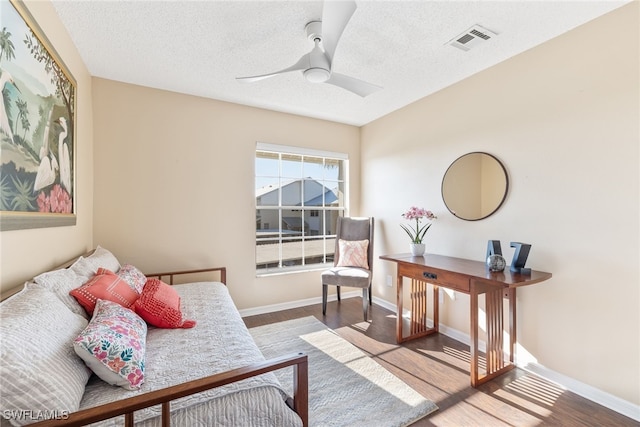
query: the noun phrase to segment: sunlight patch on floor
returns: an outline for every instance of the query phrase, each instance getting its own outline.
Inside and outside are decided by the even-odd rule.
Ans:
[[[556,385],[534,375],[525,375],[509,383],[505,388],[511,392],[515,393],[528,399],[533,400],[548,406],[553,406],[556,401],[564,392],[564,390]]]
[[[461,401],[450,407],[445,409],[442,408],[428,417],[430,424],[436,426],[448,427],[454,425],[458,425],[465,426],[469,425],[469,418],[474,420],[474,426],[510,427],[514,427],[512,423],[506,422],[500,418],[498,412],[490,413],[482,409],[471,401]],[[541,420],[533,416],[529,416],[525,414],[525,416],[518,420],[518,427],[534,427],[541,424]],[[476,393],[482,395],[484,393]],[[458,419],[458,424],[455,423]]]
[[[300,335],[300,338],[373,384],[406,404],[412,406],[417,406],[424,403],[425,398],[421,395],[408,387],[407,385],[365,354],[358,348],[342,338],[332,330],[323,330],[302,335]]]
[[[516,407],[520,407],[529,412],[535,413],[542,417],[547,417],[551,415],[552,411],[531,401],[527,396],[527,398],[521,397],[519,393],[517,394],[501,389],[494,391],[493,395],[507,402],[512,406]]]
[[[363,321],[364,322],[355,323],[351,325],[351,327],[357,330],[362,332],[366,332],[369,328],[372,325],[370,324],[372,323]]]

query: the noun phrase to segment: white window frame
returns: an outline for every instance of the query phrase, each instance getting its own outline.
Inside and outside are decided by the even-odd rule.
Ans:
[[[318,211],[324,214],[329,211],[339,211],[341,216],[348,216],[349,208],[349,161],[348,154],[300,147],[257,142],[254,157],[261,151],[270,152],[280,155],[301,155],[304,163],[304,156],[342,161],[344,177],[342,181],[344,190],[344,206],[332,207],[320,206],[314,206],[314,210]],[[302,265],[289,266],[283,265],[282,247],[283,239],[281,232],[277,240],[279,246],[278,267],[258,268],[257,249],[259,242],[265,241],[256,235],[256,256],[255,263],[257,276],[289,273],[327,268],[330,262],[305,264],[304,243],[302,247],[301,255]],[[257,197],[253,197],[255,201],[256,215],[261,210],[268,209],[279,210],[280,227],[282,227],[282,211],[296,209],[296,206],[282,206],[282,197],[279,197],[277,206],[270,205],[258,206]],[[312,236],[314,240],[321,238],[322,240],[335,239],[335,231],[331,234],[326,234],[326,214],[323,223],[324,232],[320,235]],[[303,234],[300,238],[302,242],[311,237]],[[282,170],[278,171],[278,180],[283,180]],[[258,171],[254,169],[254,179],[258,178]],[[327,253],[326,249],[323,255],[326,261]],[[304,180],[303,176],[299,177]]]

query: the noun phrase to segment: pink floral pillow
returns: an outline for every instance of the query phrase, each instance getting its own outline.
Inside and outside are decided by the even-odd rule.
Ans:
[[[138,269],[134,266],[129,264],[124,264],[118,271],[116,275],[122,279],[139,295],[141,294],[147,279],[145,275]],[[109,270],[103,268],[99,268],[96,274],[104,274],[106,272],[114,273]]]
[[[339,267],[357,267],[367,269],[369,269],[368,258],[368,251],[369,241],[368,239],[356,241],[352,241],[340,239],[339,242],[339,257],[337,265]]]
[[[128,390],[135,390],[140,388],[144,379],[146,341],[147,327],[146,322],[131,310],[113,302],[101,299],[97,301],[93,317],[87,326],[74,341],[73,345],[76,353],[95,374],[109,384],[120,386]]]

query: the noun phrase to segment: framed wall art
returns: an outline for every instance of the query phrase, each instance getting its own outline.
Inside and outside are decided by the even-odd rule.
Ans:
[[[0,231],[47,227],[76,225],[75,175],[76,165],[76,139],[75,124],[76,82],[56,51],[23,3],[16,0],[0,1],[0,87],[2,98],[0,105]]]

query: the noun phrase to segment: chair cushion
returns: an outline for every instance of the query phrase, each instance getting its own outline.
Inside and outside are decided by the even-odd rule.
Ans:
[[[322,284],[330,285],[365,288],[369,286],[371,271],[362,268],[350,267],[335,267],[322,272]]]
[[[336,266],[339,267],[358,267],[366,269],[369,269],[368,257],[369,239],[361,240],[353,240],[355,241],[339,239],[339,257]]]

